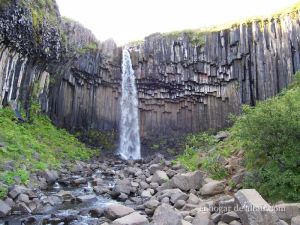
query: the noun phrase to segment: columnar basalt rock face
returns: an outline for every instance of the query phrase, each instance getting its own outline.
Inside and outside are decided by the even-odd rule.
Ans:
[[[132,56],[138,84],[140,103],[141,129],[144,134],[159,132],[160,133],[196,131],[221,128],[228,125],[228,117],[229,113],[238,114],[241,104],[255,105],[258,100],[263,100],[276,94],[290,83],[292,79],[292,74],[300,68],[299,53],[299,40],[300,33],[298,19],[285,16],[279,19],[275,19],[265,23],[255,22],[216,32],[211,32],[203,35],[204,42],[198,45],[192,42],[189,36],[184,34],[177,37],[158,34],[147,37],[144,43],[133,49]]]
[[[300,69],[299,42],[300,33],[299,18],[299,10],[290,14],[272,20],[251,22],[220,31],[208,32],[195,41],[190,34],[182,34],[170,35],[154,34],[146,38],[142,44],[131,45],[130,51],[135,72],[139,98],[140,128],[142,136],[169,135],[176,133],[191,132],[222,128],[228,125],[228,114],[239,114],[241,104],[255,105],[258,100],[263,100],[276,94],[292,81],[292,74]],[[121,60],[122,49],[111,40],[101,43],[88,30],[73,22],[61,20],[56,5],[54,6],[57,24],[53,25],[45,20],[40,27],[41,37],[37,38],[34,32],[34,21],[29,9],[11,0],[12,5],[6,8],[0,16],[0,105],[4,105],[14,100],[28,104],[32,94],[33,84],[38,81],[43,90],[40,96],[43,108],[57,125],[72,130],[83,129],[118,130],[120,115],[121,77]]]

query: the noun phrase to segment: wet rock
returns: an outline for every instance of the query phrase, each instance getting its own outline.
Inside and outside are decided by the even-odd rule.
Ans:
[[[226,222],[224,223],[229,223],[235,220],[239,220],[239,217],[236,212],[232,211],[228,212],[222,215],[221,221]]]
[[[182,225],[182,216],[174,210],[171,206],[166,204],[162,204],[162,205],[158,207],[155,211],[152,219],[153,219],[151,224],[154,225]]]
[[[72,184],[76,186],[82,185],[83,184],[87,184],[87,179],[82,177],[80,178],[78,178],[72,181]]]
[[[255,225],[281,225],[279,218],[274,211],[272,211],[270,206],[261,196],[255,189],[243,189],[238,191],[235,195],[235,200],[238,206],[241,210],[237,211],[238,214],[241,220],[242,224]]]
[[[111,192],[110,191],[107,187],[99,186],[94,186],[93,188],[94,192],[101,195],[107,193]],[[119,195],[119,193],[116,194]]]
[[[118,218],[123,217],[135,211],[132,208],[128,207],[118,204],[112,204],[105,208],[104,213],[105,217],[107,217],[109,219],[114,220]]]
[[[194,171],[196,172],[192,172],[183,174],[178,174],[173,177],[170,181],[170,183],[172,187],[181,189],[183,191],[188,191],[192,189],[198,189],[203,186],[202,185],[204,180],[203,181],[203,176],[200,171]]]
[[[112,225],[148,225],[149,223],[149,222],[146,217],[147,216],[142,215],[137,212],[134,212],[130,214],[120,218],[113,221]]]
[[[57,181],[59,177],[57,171],[51,170],[47,170],[45,171],[44,171],[40,173],[40,177],[44,178],[48,184],[48,185],[52,185],[53,184]]]
[[[22,202],[18,204],[18,206],[21,212],[28,214],[30,214],[32,211],[30,209],[25,203]]]
[[[9,215],[11,211],[11,207],[3,201],[1,199],[0,201],[0,217],[5,217]]]
[[[291,225],[300,225],[300,215],[297,216],[292,218],[291,221]]]
[[[202,188],[200,190],[201,195],[205,196],[206,195],[210,196],[218,194],[223,193],[225,189],[225,185],[223,181],[211,181],[206,184],[204,184]]]
[[[57,194],[56,192],[56,196],[60,197],[65,202],[69,202],[75,199],[75,198],[71,192],[70,191],[66,191],[63,190],[59,191]]]
[[[99,207],[97,208],[93,208],[89,210],[89,214],[93,217],[99,218],[103,216],[104,212],[104,209]]]
[[[93,201],[97,199],[96,195],[92,194],[88,194],[90,195],[84,195],[76,197],[76,200],[79,202],[84,202]]]
[[[153,174],[151,181],[152,182],[160,184],[167,182],[169,179],[167,175],[164,171],[158,170]]]

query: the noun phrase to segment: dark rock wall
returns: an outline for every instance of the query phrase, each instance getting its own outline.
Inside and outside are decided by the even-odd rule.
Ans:
[[[142,136],[169,135],[179,133],[222,128],[228,125],[228,114],[239,114],[241,104],[255,105],[258,100],[263,100],[276,94],[292,81],[292,74],[300,69],[299,48],[300,29],[299,24],[299,11],[268,21],[257,21],[223,30],[204,34],[201,41],[196,42],[187,34],[167,35],[155,34],[146,38],[142,44],[133,45],[130,49],[138,86],[141,132]],[[111,40],[101,43],[97,41],[90,31],[71,21],[61,21],[58,10],[55,14],[58,22],[55,26],[45,20],[40,28],[41,39],[34,38],[33,20],[29,10],[15,3],[4,10],[0,17],[0,105],[8,104],[13,101],[29,104],[32,95],[37,94],[43,108],[57,125],[72,130],[81,129],[118,130],[120,108],[119,104],[121,93],[121,49]],[[33,93],[33,85],[38,85],[38,93]]]

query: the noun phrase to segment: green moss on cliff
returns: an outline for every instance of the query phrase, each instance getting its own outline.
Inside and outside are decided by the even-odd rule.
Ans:
[[[205,45],[205,36],[207,32],[205,30],[199,29],[195,30],[189,29],[185,30],[179,31],[174,31],[162,34],[164,35],[162,36],[168,37],[175,38],[187,36],[194,47],[195,46],[201,46]]]
[[[1,129],[0,136],[0,184],[3,183],[9,185],[16,183],[26,183],[31,172],[42,170],[49,168],[59,168],[62,163],[65,162],[77,160],[84,160],[88,159],[97,153],[98,151],[87,148],[72,135],[65,130],[56,128],[47,116],[40,114],[39,106],[34,104],[31,109],[31,122],[20,123],[15,117],[14,112],[8,108],[0,109],[0,125]]]

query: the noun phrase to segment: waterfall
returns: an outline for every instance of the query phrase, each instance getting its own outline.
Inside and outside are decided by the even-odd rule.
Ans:
[[[121,109],[120,134],[120,141],[119,152],[122,158],[126,160],[131,159],[141,159],[140,146],[139,126],[138,107],[138,102],[137,91],[135,83],[135,77],[128,49],[124,48],[123,50],[122,73],[122,86]]]

